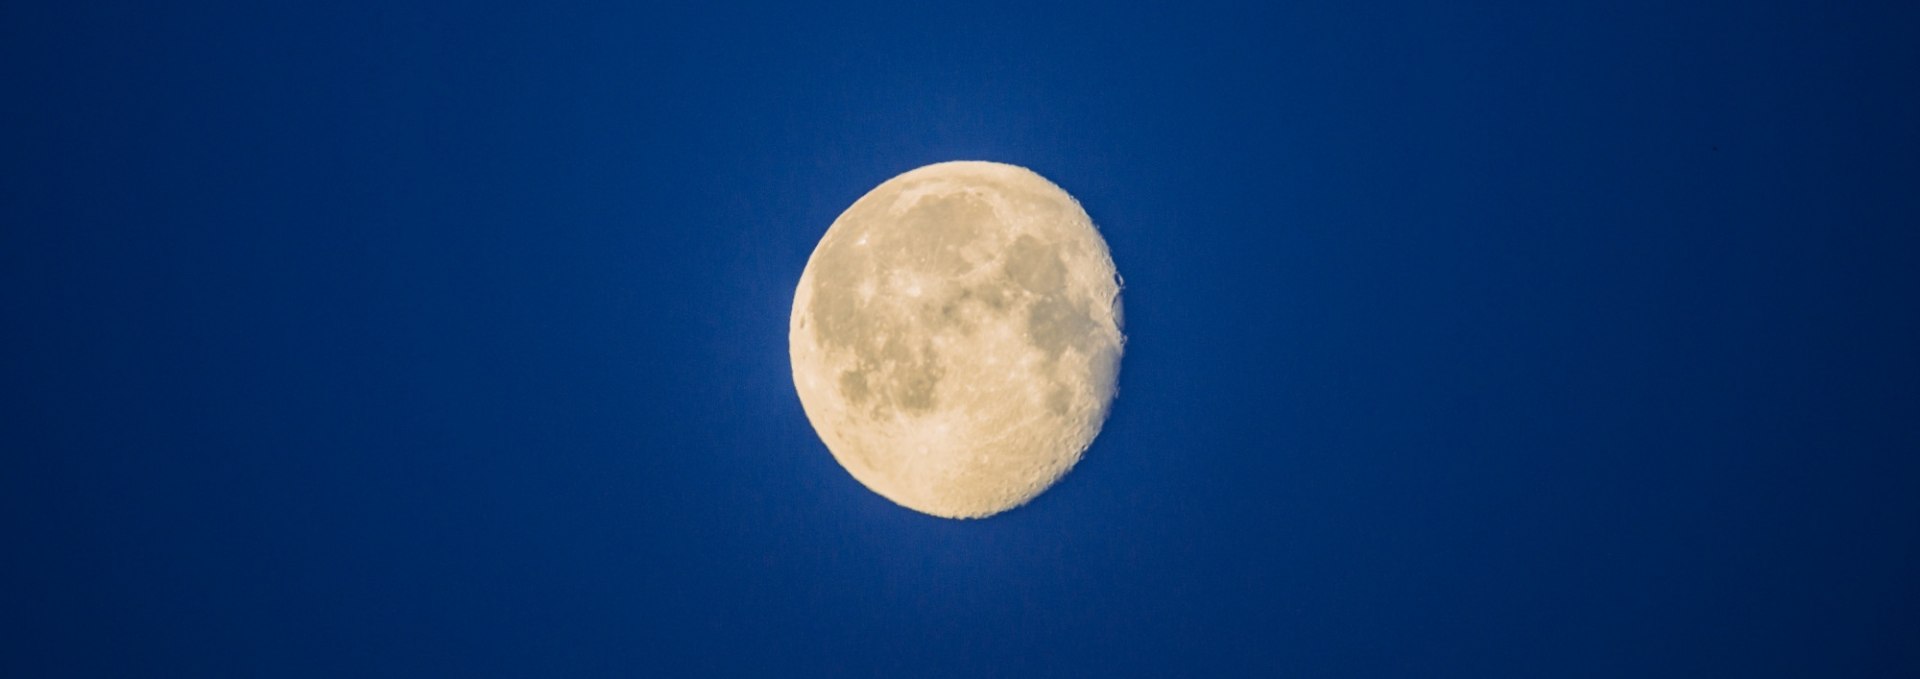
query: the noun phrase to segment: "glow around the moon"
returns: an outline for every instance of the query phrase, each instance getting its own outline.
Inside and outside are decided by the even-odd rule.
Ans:
[[[798,284],[790,324],[790,350],[796,387],[808,417],[838,462],[865,486],[903,506],[938,516],[965,519],[988,516],[1023,504],[1047,489],[1078,461],[1104,422],[1113,394],[1121,350],[1119,283],[1107,246],[1078,202],[1057,186],[1029,170],[1005,164],[967,161],[932,164],[892,178],[860,198],[835,221],[815,249]]]

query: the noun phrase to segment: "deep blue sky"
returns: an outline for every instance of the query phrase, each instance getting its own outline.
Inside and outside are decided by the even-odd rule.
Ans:
[[[0,673],[9,676],[680,676],[714,674],[1441,676],[1915,676],[1920,665],[1920,11],[1909,3],[1665,2],[1215,4],[806,8],[367,3],[5,3],[0,16],[0,283]],[[1030,166],[1077,196],[1104,231],[1125,280],[1129,344],[1113,418],[1078,469],[1031,505],[983,522],[946,522],[897,508],[847,477],[811,431],[789,380],[785,334],[793,287],[818,236],[861,193],[902,170],[954,158]]]

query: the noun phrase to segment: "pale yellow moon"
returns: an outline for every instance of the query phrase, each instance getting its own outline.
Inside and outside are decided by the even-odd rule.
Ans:
[[[962,161],[924,166],[888,180],[861,197],[831,225],[810,257],[795,293],[789,336],[794,381],[807,416],[837,461],[861,484],[901,506],[947,518],[979,518],[1020,506],[1046,490],[1078,462],[1101,428],[1113,399],[1122,345],[1119,279],[1107,246],[1085,211],[1067,192],[1030,170],[1001,163]]]

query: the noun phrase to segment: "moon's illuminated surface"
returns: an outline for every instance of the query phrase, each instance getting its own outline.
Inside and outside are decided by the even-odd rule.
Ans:
[[[815,249],[799,282],[790,321],[790,350],[796,387],[808,417],[838,462],[866,487],[903,506],[946,518],[981,518],[1021,505],[1044,491],[1074,466],[1099,431],[1112,401],[1121,349],[1119,281],[1107,247],[1085,211],[1063,190],[1028,169],[998,163],[965,161],[929,165],[890,179],[860,198],[833,223]]]

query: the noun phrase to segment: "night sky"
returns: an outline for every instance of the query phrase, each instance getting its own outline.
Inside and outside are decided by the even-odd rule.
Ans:
[[[0,537],[0,676],[875,676],[1803,677],[1920,675],[1920,37],[1920,6],[1895,2],[1205,3],[892,3],[831,7],[628,3],[30,2],[0,3]],[[961,158],[1029,166],[1075,195],[1100,227],[1125,282],[1127,349],[1111,419],[1077,469],[1029,505],[983,521],[940,520],[892,505],[845,474],[807,423],[788,372],[787,316],[806,257],[838,213],[879,182],[917,166]]]

